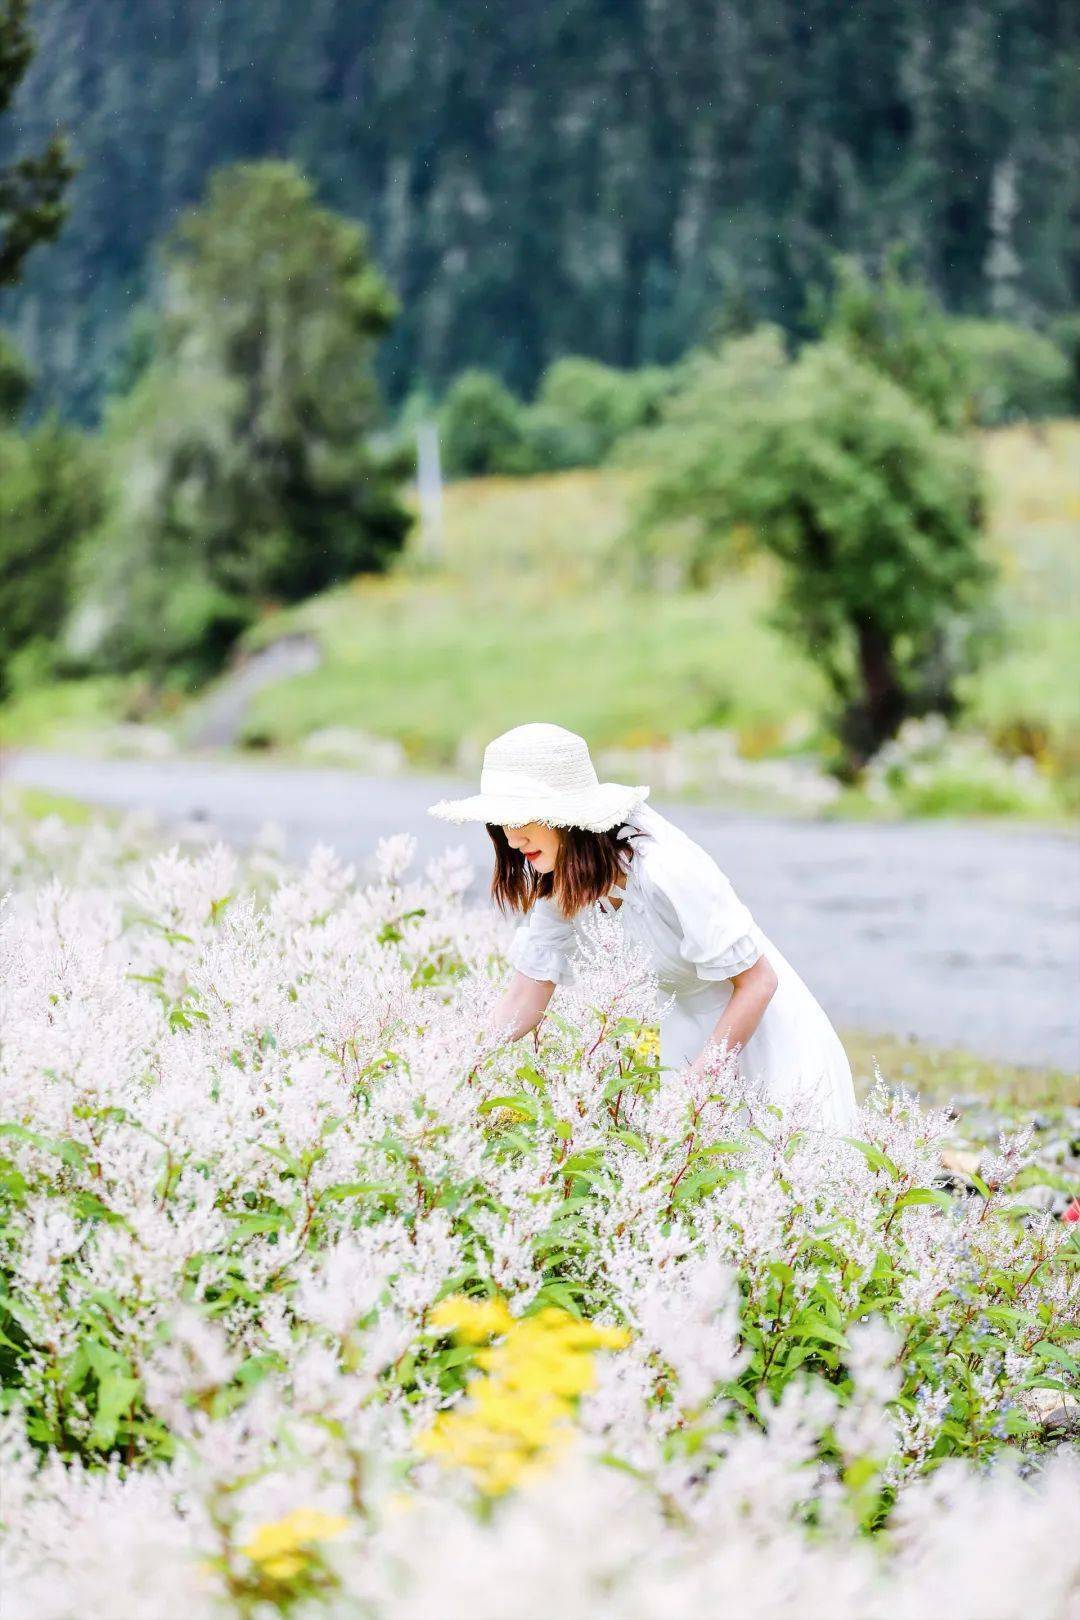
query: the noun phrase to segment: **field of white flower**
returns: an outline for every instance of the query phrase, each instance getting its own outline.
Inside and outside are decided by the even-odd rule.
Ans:
[[[724,1072],[699,1087],[656,1069],[655,988],[609,918],[596,917],[582,989],[559,991],[536,1043],[480,1042],[475,1033],[505,971],[506,924],[462,898],[470,877],[463,853],[449,853],[415,875],[409,839],[385,839],[363,881],[325,849],[294,871],[266,851],[241,860],[224,847],[155,853],[129,829],[66,829],[54,820],[7,830],[0,1147],[3,1595],[4,1620],[320,1620],[710,1620],[929,1620],[1066,1620],[1080,1612],[1077,1457],[1039,1428],[1038,1394],[1066,1388],[1080,1369],[1076,1230],[1022,1202],[1023,1137],[986,1158],[964,1194],[936,1185],[948,1122],[881,1086],[864,1109],[859,1143],[829,1140],[761,1106]]]

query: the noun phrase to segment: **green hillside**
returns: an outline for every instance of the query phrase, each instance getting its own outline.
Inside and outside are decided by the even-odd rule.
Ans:
[[[750,754],[781,747],[785,736],[813,731],[827,696],[821,676],[767,624],[775,585],[763,558],[734,570],[711,592],[640,593],[620,585],[617,553],[634,487],[633,474],[603,470],[527,480],[479,480],[449,487],[445,513],[445,559],[437,568],[422,558],[418,533],[397,571],[386,579],[362,579],[265,622],[256,640],[302,628],[316,634],[326,654],[321,669],[261,693],[250,715],[248,733],[261,742],[291,744],[321,726],[346,725],[401,739],[417,762],[447,764],[462,736],[482,738],[539,713],[586,733],[596,744],[641,744],[706,725],[733,726]],[[988,546],[1001,565],[1006,647],[973,681],[966,696],[971,717],[1004,742],[1023,733],[1040,749],[1070,761],[1080,749],[1080,696],[1070,672],[1080,625],[1080,422],[991,432],[984,439],[992,505]]]

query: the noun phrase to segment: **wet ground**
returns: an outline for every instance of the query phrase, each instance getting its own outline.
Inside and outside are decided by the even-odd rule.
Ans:
[[[839,1025],[907,1035],[1016,1062],[1080,1069],[1080,840],[1055,832],[953,823],[828,823],[754,817],[659,800],[650,800],[714,855],[756,917]],[[446,826],[425,815],[433,800],[475,788],[435,778],[370,779],[341,772],[190,759],[159,761],[92,761],[26,752],[6,762],[7,779],[119,808],[143,807],[170,821],[206,816],[231,840],[245,843],[269,820],[283,828],[291,854],[301,855],[319,839],[355,859],[369,854],[378,835],[401,830],[416,834],[423,857],[450,844],[464,844],[479,864],[478,890],[485,887],[491,849],[483,828]]]

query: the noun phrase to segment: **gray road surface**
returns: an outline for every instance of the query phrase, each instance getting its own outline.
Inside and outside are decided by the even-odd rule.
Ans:
[[[801,822],[686,807],[659,800],[656,805],[711,852],[765,930],[807,981],[837,1024],[957,1045],[1006,1060],[1080,1068],[1080,841],[1058,833],[937,823],[866,824]],[[422,856],[462,842],[476,859],[485,886],[491,850],[482,827],[449,827],[425,815],[425,807],[439,797],[473,789],[433,778],[371,779],[336,771],[188,759],[159,762],[89,761],[25,751],[5,762],[6,778],[110,806],[148,808],[168,821],[207,815],[226,837],[243,844],[269,819],[283,827],[291,853],[300,854],[322,839],[352,858],[363,858],[381,834],[406,830],[418,836]]]

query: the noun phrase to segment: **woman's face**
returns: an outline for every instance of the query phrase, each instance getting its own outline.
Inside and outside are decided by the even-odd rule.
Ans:
[[[531,823],[520,827],[503,827],[503,831],[511,848],[520,852],[535,872],[545,874],[553,872],[560,843],[560,834],[558,829],[538,823]]]

